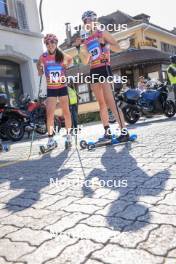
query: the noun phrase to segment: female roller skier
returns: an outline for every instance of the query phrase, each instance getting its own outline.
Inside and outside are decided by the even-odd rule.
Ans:
[[[45,73],[47,84],[47,121],[48,139],[47,148],[54,146],[55,142],[53,138],[54,119],[54,115],[56,107],[57,101],[57,97],[59,97],[60,104],[62,109],[65,120],[65,124],[67,131],[67,146],[70,147],[71,145],[71,136],[70,132],[71,126],[71,117],[69,107],[69,101],[65,74],[65,70],[72,62],[72,57],[62,52],[57,46],[58,42],[58,38],[53,34],[47,34],[44,39],[44,44],[46,45],[47,51],[40,56],[37,66],[39,76],[41,76]]]
[[[89,32],[84,34],[84,41],[82,37],[78,37],[76,40],[76,47],[79,52],[80,60],[85,64],[90,64],[90,68],[91,88],[94,93],[97,100],[99,104],[100,110],[100,116],[105,130],[104,139],[108,139],[112,137],[111,136],[109,124],[108,107],[110,108],[119,124],[121,133],[118,139],[121,143],[129,140],[129,134],[126,128],[123,114],[120,108],[117,109],[113,95],[111,85],[111,83],[107,82],[107,77],[112,76],[112,72],[110,64],[110,49],[114,52],[120,51],[120,48],[113,36],[105,30],[104,31],[97,29],[97,15],[92,11],[87,11],[83,13],[82,18],[84,24],[85,32]]]

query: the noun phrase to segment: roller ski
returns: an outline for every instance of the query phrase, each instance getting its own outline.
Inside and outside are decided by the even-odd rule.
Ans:
[[[56,141],[52,138],[50,138],[49,137],[48,142],[46,146],[42,145],[40,147],[40,154],[44,154],[49,152],[53,150],[58,147],[58,145]]]
[[[97,141],[90,140],[90,141],[81,140],[80,143],[80,145],[81,149],[85,149],[92,150],[98,147],[106,146],[111,145],[118,145],[125,144],[129,142],[133,142],[136,141],[137,137],[137,134],[130,134],[132,135],[126,134],[128,135],[120,135],[118,138],[116,135],[112,135],[112,136],[108,138],[108,137],[99,138]]]

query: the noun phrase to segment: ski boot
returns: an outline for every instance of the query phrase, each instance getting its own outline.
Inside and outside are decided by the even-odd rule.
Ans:
[[[54,137],[49,137],[47,145],[45,147],[44,145],[40,146],[40,150],[41,154],[47,153],[48,152],[54,149],[58,146],[57,142],[52,138]]]
[[[121,134],[118,138],[117,136],[117,140],[121,143],[128,142],[130,140],[130,136],[128,132],[126,133],[128,134]]]
[[[98,139],[98,141],[103,142],[104,142],[108,141],[112,139],[112,134],[109,126],[106,126],[104,127],[105,131],[104,136]]]
[[[126,131],[124,134],[122,132],[120,136],[115,139],[120,143],[124,143],[132,141],[135,141],[137,139],[137,135],[135,134],[131,134],[131,136],[127,130]]]

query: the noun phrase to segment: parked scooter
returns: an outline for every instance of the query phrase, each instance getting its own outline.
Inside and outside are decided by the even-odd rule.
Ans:
[[[137,122],[142,115],[149,117],[158,114],[163,114],[168,117],[170,118],[174,116],[176,112],[175,104],[172,100],[168,100],[168,90],[167,85],[165,82],[164,84],[160,83],[161,84],[157,85],[156,84],[152,87],[148,87],[148,90],[145,91],[141,93],[138,89],[130,89],[125,92],[116,95],[116,101],[117,103],[121,108],[124,114],[125,121],[130,124],[133,124]]]

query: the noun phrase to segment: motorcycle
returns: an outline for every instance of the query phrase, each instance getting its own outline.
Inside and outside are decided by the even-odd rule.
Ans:
[[[174,116],[176,112],[175,104],[172,100],[168,100],[168,90],[167,85],[165,82],[164,84],[160,83],[159,85],[155,85],[149,89],[150,87],[145,91],[141,93],[138,89],[130,89],[116,96],[116,101],[118,105],[122,110],[124,115],[125,121],[130,124],[133,124],[137,122],[141,116],[151,117],[154,115],[159,114],[163,114],[167,117],[170,118]]]
[[[7,105],[8,101],[6,94],[0,94],[0,138],[4,140],[12,139],[11,138],[11,133],[13,133],[13,137],[14,141],[17,141],[22,139],[24,135],[24,132],[23,121],[26,116],[27,115],[20,110],[20,109],[13,107]]]
[[[45,101],[46,97],[39,97],[39,99],[32,101],[30,97],[23,98],[21,102],[21,106],[19,108],[7,106],[7,96],[4,94],[0,96],[0,137],[5,140],[9,139],[13,141],[20,141],[23,137],[25,132],[27,132],[29,137],[31,132],[35,130],[38,134],[42,135],[46,134],[47,130],[46,119],[46,105]],[[54,130],[58,132],[61,128],[63,126],[63,122],[59,117],[55,116],[54,121]]]
[[[28,117],[25,121],[24,124],[26,133],[27,131],[28,133],[28,138],[30,134],[35,128],[35,130],[38,134],[43,135],[47,133],[47,129],[46,110],[46,96],[39,96],[39,98],[34,100],[31,100],[30,96],[28,95],[24,98],[22,98],[21,103],[20,109],[21,109],[27,113]],[[54,116],[54,131],[55,131],[59,132],[62,126],[63,127],[64,125],[64,120],[57,116]]]
[[[35,128],[35,131],[39,134],[43,135],[46,134],[47,130],[46,121],[46,108],[45,99],[47,98],[41,96],[37,99],[33,100],[32,101],[29,95],[27,95],[27,96],[21,99],[21,102],[20,109],[27,114],[26,119],[24,119],[24,123],[25,131],[28,132],[28,136],[30,135],[30,131],[31,133]]]

